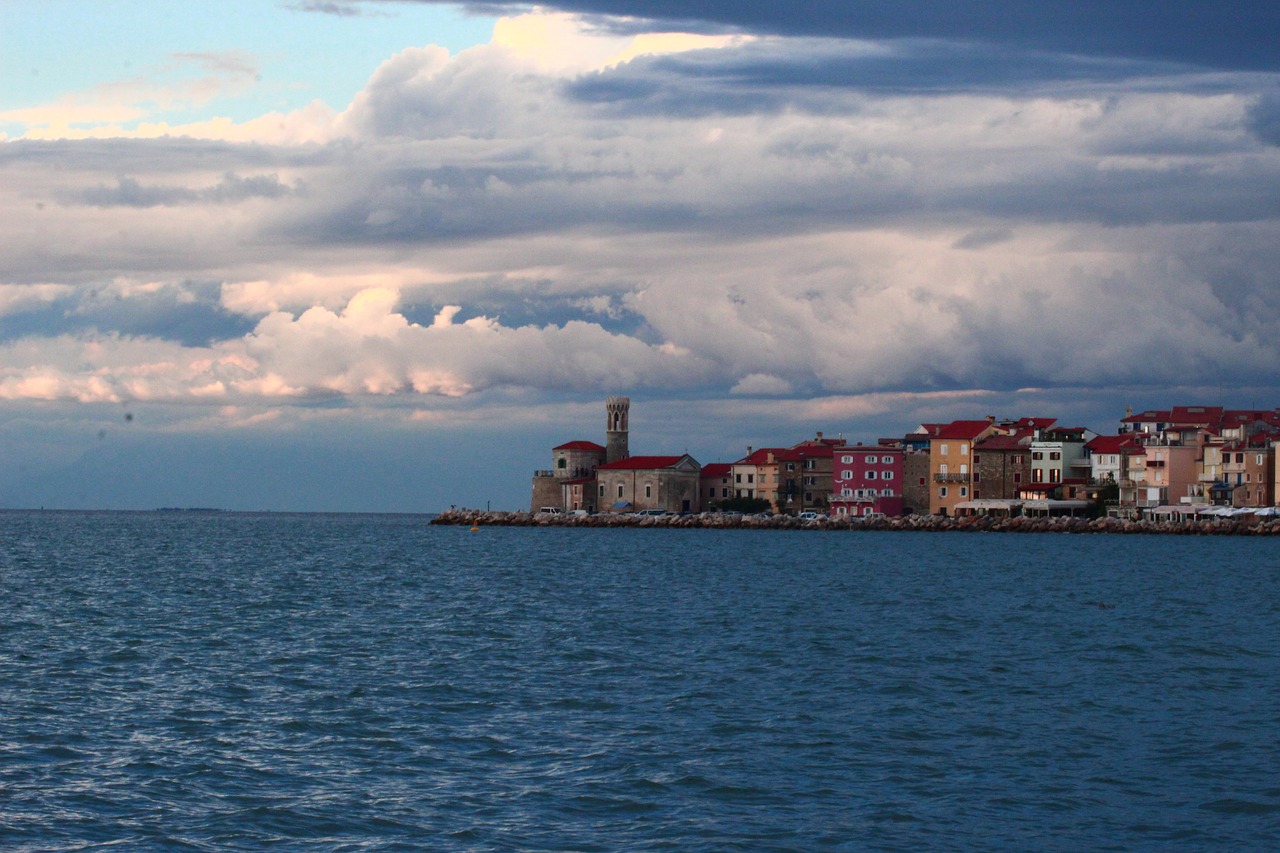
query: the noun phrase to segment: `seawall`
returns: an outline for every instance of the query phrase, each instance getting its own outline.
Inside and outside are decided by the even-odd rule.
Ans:
[[[537,515],[526,512],[507,512],[459,509],[443,512],[429,523],[433,525],[622,528],[723,529],[842,531],[991,532],[1024,533],[1215,535],[1242,535],[1257,536],[1280,535],[1280,518],[1202,519],[1184,521],[1126,520],[1110,518],[1091,519],[1076,517],[1037,518],[1033,517],[998,518],[990,516],[953,517],[926,515],[875,518],[867,520],[837,517],[825,520],[803,520],[787,516],[758,517],[715,514],[654,516],[603,513],[586,516],[564,515]]]

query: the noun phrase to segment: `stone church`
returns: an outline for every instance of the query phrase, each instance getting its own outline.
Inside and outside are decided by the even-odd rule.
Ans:
[[[606,442],[604,446],[585,440],[571,441],[553,448],[552,469],[536,471],[532,481],[531,512],[552,508],[567,512],[582,510],[588,512],[630,512],[651,509],[690,512],[699,511],[699,482],[701,467],[689,454],[674,456],[631,456],[629,452],[629,397],[610,396],[606,400]]]

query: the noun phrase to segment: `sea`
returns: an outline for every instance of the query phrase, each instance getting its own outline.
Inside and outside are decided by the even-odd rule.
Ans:
[[[1274,538],[429,526],[427,516],[120,512],[0,512],[0,850],[879,851],[1272,851],[1280,848],[1280,552]]]

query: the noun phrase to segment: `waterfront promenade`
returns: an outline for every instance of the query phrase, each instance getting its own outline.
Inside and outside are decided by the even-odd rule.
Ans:
[[[1206,518],[1179,521],[1146,519],[1134,521],[1113,518],[1053,517],[1018,517],[913,515],[864,519],[845,517],[811,520],[779,515],[765,517],[724,513],[654,516],[613,513],[586,515],[553,515],[513,512],[455,509],[440,513],[430,524],[481,527],[492,526],[693,529],[743,529],[766,530],[845,531],[981,532],[1102,534],[1231,535],[1265,536],[1280,535],[1280,519],[1272,517]]]

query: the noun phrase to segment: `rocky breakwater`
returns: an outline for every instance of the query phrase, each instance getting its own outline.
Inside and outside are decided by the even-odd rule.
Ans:
[[[929,515],[915,515],[866,519],[843,517],[809,520],[780,515],[764,516],[718,513],[654,516],[613,513],[587,515],[551,514],[456,509],[441,513],[430,524],[476,527],[514,526],[537,527],[802,530],[827,531],[1009,532],[1024,533],[1215,535],[1280,535],[1280,519],[1245,518],[1168,521],[1147,520],[1133,521],[1110,518],[1057,517],[1053,518],[974,516],[961,518]]]

